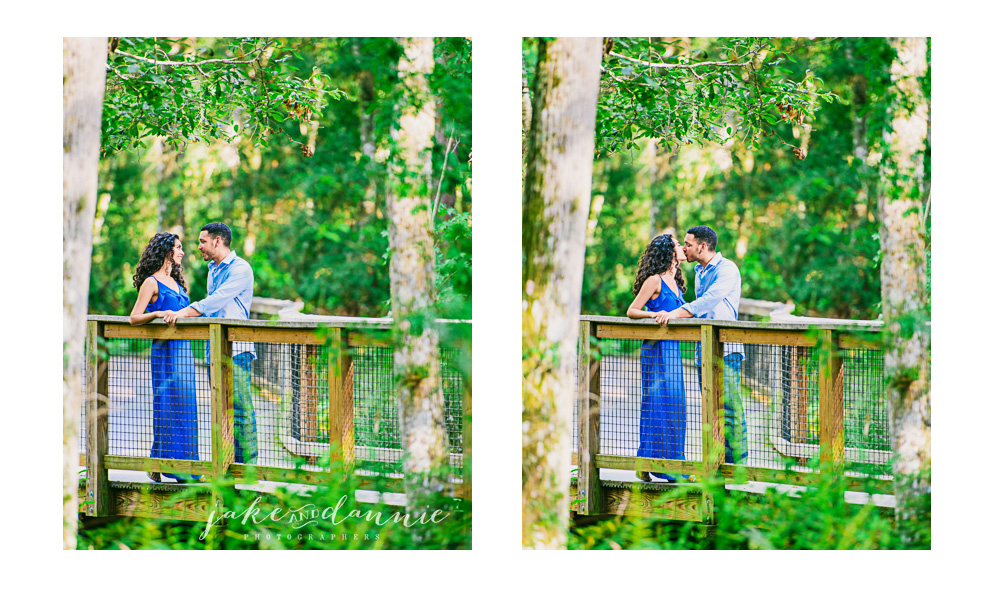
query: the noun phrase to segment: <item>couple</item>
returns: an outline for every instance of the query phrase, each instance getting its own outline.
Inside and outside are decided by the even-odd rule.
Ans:
[[[179,236],[165,232],[154,235],[142,253],[133,281],[139,295],[130,316],[131,325],[142,325],[158,317],[172,325],[181,317],[210,317],[248,319],[253,296],[253,274],[250,265],[230,249],[232,234],[226,223],[208,223],[200,229],[198,248],[204,260],[209,262],[206,298],[192,304],[188,296],[181,261],[184,254]],[[153,394],[153,426],[154,438],[150,458],[198,460],[198,432],[194,361],[190,340],[153,340],[150,357]],[[249,369],[256,356],[253,342],[234,342],[233,347],[233,387],[235,463],[254,463],[257,456],[257,435],[255,417],[249,386]],[[156,482],[162,482],[162,476],[173,478],[179,482],[202,482],[204,477],[153,472],[148,475]],[[208,363],[210,348],[206,347],[206,359]]]
[[[627,310],[627,316],[634,318],[652,317],[663,327],[672,319],[694,317],[737,321],[741,292],[741,276],[737,266],[716,251],[717,235],[708,225],[689,228],[681,247],[669,234],[656,236],[643,252],[633,288],[634,300]],[[679,341],[645,341],[641,350],[642,394],[639,457],[684,460],[687,415],[685,390]],[[747,457],[746,426],[740,393],[743,345],[725,344],[724,361],[725,463],[739,463]],[[695,263],[695,301],[684,303],[685,282],[678,263],[683,260]],[[650,482],[652,476],[676,483],[678,478],[665,474],[640,471],[636,473],[644,482]],[[699,385],[701,377],[700,344],[698,342],[697,359]]]

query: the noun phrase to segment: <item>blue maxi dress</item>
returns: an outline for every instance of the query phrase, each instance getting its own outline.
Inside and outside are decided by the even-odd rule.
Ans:
[[[198,445],[197,404],[196,400],[194,359],[190,342],[186,340],[153,340],[150,359],[153,395],[153,427],[154,439],[150,454],[151,458],[199,460]],[[156,300],[147,306],[148,313],[160,310],[179,310],[191,304],[188,295],[180,288],[175,291],[157,279],[158,295]]]
[[[683,460],[687,417],[685,390],[679,341],[672,340],[644,341],[641,350],[642,401],[640,419],[640,442],[637,457]],[[670,311],[683,305],[683,299],[663,282],[659,295],[646,303],[645,309],[652,312]],[[676,479],[663,474],[651,473],[671,481]]]

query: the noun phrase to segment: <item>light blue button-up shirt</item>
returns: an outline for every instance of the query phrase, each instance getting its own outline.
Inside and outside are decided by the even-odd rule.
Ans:
[[[190,305],[205,317],[240,319],[249,319],[249,312],[253,299],[253,287],[254,281],[252,269],[247,261],[237,256],[236,251],[232,251],[217,265],[213,261],[209,263],[207,281],[208,297]],[[233,357],[247,351],[256,358],[254,342],[233,342]],[[206,347],[206,360],[208,352]]]
[[[717,253],[705,267],[695,263],[695,293],[698,299],[680,306],[695,317],[724,320],[737,320],[741,294],[741,275],[736,263],[724,258],[720,253]],[[724,355],[737,354],[745,354],[742,343],[725,343]]]

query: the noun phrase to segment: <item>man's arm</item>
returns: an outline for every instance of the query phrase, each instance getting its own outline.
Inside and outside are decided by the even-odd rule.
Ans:
[[[734,264],[726,263],[724,268],[719,264],[720,271],[717,278],[700,297],[693,301],[682,305],[678,310],[682,310],[691,315],[699,313],[703,314],[709,312],[725,298],[737,291],[742,282],[738,270]],[[685,317],[679,315],[676,317]]]
[[[189,307],[203,314],[213,313],[220,310],[247,287],[252,287],[253,278],[252,271],[249,266],[244,263],[239,265],[233,265],[233,269],[224,283],[218,287],[215,291],[202,300],[192,303]]]

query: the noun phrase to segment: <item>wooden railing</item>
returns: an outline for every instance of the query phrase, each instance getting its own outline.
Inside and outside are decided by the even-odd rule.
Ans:
[[[159,320],[140,326],[130,326],[127,317],[89,315],[87,323],[84,424],[85,445],[80,464],[86,467],[86,493],[80,511],[92,517],[123,513],[138,515],[164,515],[161,510],[135,505],[143,496],[133,491],[125,501],[114,492],[107,473],[110,469],[222,477],[317,484],[343,474],[319,467],[317,458],[328,454],[333,465],[357,473],[361,488],[401,491],[401,475],[384,464],[402,459],[402,448],[385,449],[381,464],[355,444],[354,364],[351,357],[359,350],[391,347],[391,318],[327,318],[317,321],[276,322],[209,318],[182,319],[171,327]],[[107,348],[118,340],[184,340],[209,342],[208,372],[204,372],[204,352],[193,353],[201,377],[209,382],[210,426],[204,427],[210,436],[210,459],[186,460],[149,457],[148,443],[132,443],[128,451],[109,452],[109,421],[114,418],[111,403],[125,403],[137,393],[150,393],[148,358],[110,356]],[[295,362],[297,387],[311,389],[309,401],[280,392],[271,393],[279,414],[287,415],[288,403],[295,398],[298,428],[291,430],[287,416],[276,419],[279,430],[266,430],[268,447],[290,458],[279,463],[235,464],[233,409],[233,343],[248,341],[260,344],[287,344],[295,347]],[[462,471],[470,452],[471,405],[468,381],[450,364],[451,394],[458,397],[460,417],[453,417],[451,463],[455,470],[450,491],[456,496],[471,497],[471,475]],[[440,321],[441,330],[452,329],[447,338],[461,340],[450,349],[470,357],[470,321]],[[192,510],[176,509],[165,515],[183,519],[203,519],[206,505]],[[317,409],[319,395],[328,397],[325,432],[321,430]],[[108,367],[116,360],[134,373],[126,377]],[[390,356],[383,380],[392,381]],[[280,345],[257,345],[258,356],[265,347],[284,347]],[[325,388],[316,391],[325,371]],[[316,363],[324,352],[325,363]],[[258,427],[258,437],[266,432]],[[152,485],[162,491],[165,485]],[[213,505],[220,499],[212,496]]]
[[[856,488],[891,490],[890,475],[857,472],[863,464],[888,464],[889,451],[856,447],[859,435],[870,434],[870,417],[859,424],[854,416],[849,428],[855,446],[847,448],[844,394],[844,373],[857,378],[858,360],[863,359],[871,389],[865,390],[867,401],[883,406],[879,324],[796,323],[768,323],[698,319],[679,319],[662,328],[651,319],[637,320],[623,317],[581,316],[578,358],[578,399],[575,432],[579,439],[572,461],[578,468],[574,486],[573,506],[577,514],[651,514],[674,519],[711,522],[713,501],[693,486],[638,483],[633,471],[660,472],[706,477],[719,474],[731,483],[739,470],[739,480],[808,485],[819,473],[805,464],[809,458],[819,457],[821,470],[831,469],[848,478]],[[623,455],[620,446],[612,453],[601,447],[602,418],[609,415],[602,392],[615,394],[614,429],[603,436],[618,435],[622,426],[629,427],[632,443],[638,427],[642,382],[634,342],[624,357],[596,351],[592,344],[613,345],[612,340],[685,341],[688,410],[700,407],[700,435],[697,459],[674,460]],[[764,351],[783,356],[788,369],[780,377],[804,377],[799,370],[809,368],[808,388],[788,390],[788,381],[774,381],[774,387],[783,388],[782,407],[791,401],[791,418],[785,418],[784,429],[790,429],[787,440],[770,427],[760,439],[759,430],[748,461],[738,464],[724,463],[724,378],[723,347],[724,343],[743,343],[747,354]],[[650,493],[689,488],[691,493],[659,504],[649,498]],[[818,436],[795,438],[803,418],[806,426],[814,426],[817,415]],[[612,388],[601,361],[612,360],[614,385],[627,384],[631,389]],[[765,398],[757,403],[770,411],[761,418],[770,418],[777,408],[776,398]],[[601,480],[600,468],[631,472],[631,479],[620,471],[615,480]],[[851,379],[851,401],[856,401],[858,381]],[[805,408],[804,414],[793,404],[800,402]],[[788,467],[788,460],[796,460],[798,464]],[[700,350],[700,366],[694,359]],[[815,394],[819,408],[814,414]],[[813,414],[807,413],[810,398]],[[852,368],[844,369],[844,358]]]

